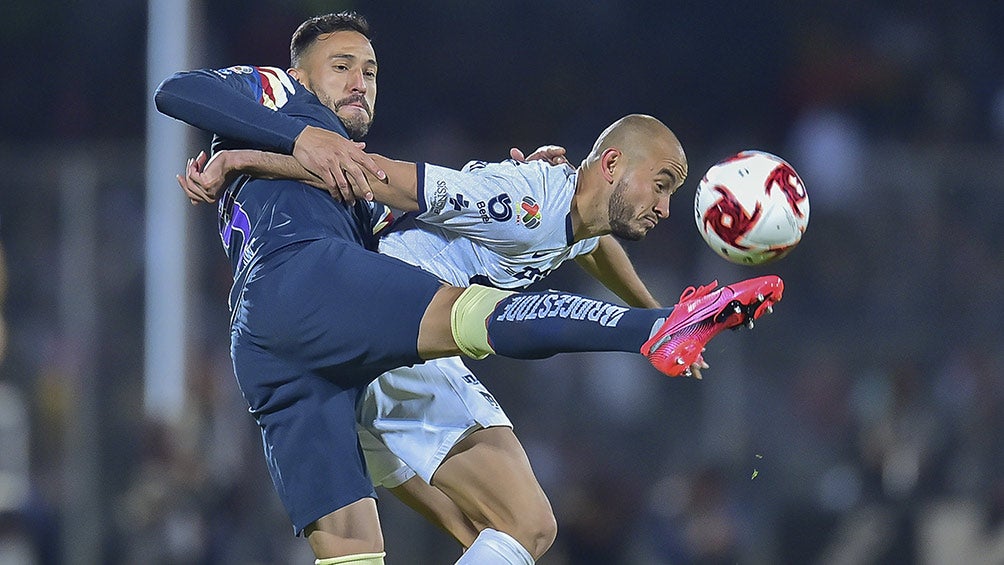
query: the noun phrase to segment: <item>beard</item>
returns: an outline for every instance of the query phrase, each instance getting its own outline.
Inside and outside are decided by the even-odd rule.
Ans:
[[[345,128],[349,138],[355,140],[363,138],[368,132],[372,124],[374,112],[363,95],[349,97],[334,101],[329,97],[320,98],[322,103],[334,111]],[[354,111],[351,116],[345,117],[338,115],[338,111],[343,107],[350,104],[358,104],[362,104],[366,111],[366,114],[360,114]]]
[[[608,204],[608,212],[611,234],[618,238],[630,241],[638,241],[644,238],[648,231],[631,223],[635,218],[635,214],[626,195],[627,189],[627,184],[622,178],[615,186]]]

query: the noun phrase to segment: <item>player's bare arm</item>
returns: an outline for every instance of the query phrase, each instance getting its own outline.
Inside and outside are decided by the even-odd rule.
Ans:
[[[581,267],[629,305],[637,307],[656,308],[661,306],[658,301],[654,298],[636,272],[627,254],[618,241],[612,235],[604,235],[599,238],[597,247],[590,253],[576,257],[576,261]]]
[[[193,159],[188,160],[185,175],[177,175],[178,182],[194,205],[200,202],[210,203],[215,202],[223,188],[229,184],[237,175],[244,174],[260,178],[297,180],[311,185],[317,188],[327,190],[327,185],[318,177],[307,170],[292,156],[255,150],[226,150],[216,152],[211,159],[203,152]],[[338,199],[342,197],[340,191],[332,190],[332,195]]]
[[[177,175],[179,184],[193,203],[204,202],[214,202],[223,188],[235,175],[246,174],[254,177],[268,179],[287,179],[300,181],[318,188],[327,189],[327,185],[307,169],[293,156],[256,150],[226,150],[217,152],[208,162],[204,153],[188,161],[185,176]],[[406,211],[418,210],[417,197],[417,169],[415,163],[394,160],[375,154],[368,155],[383,173],[382,178],[367,170],[375,199],[395,208]],[[344,199],[344,194],[337,191],[330,191],[333,197],[340,200]]]
[[[176,175],[179,184],[193,204],[216,202],[220,192],[236,175],[245,174],[259,178],[296,180],[329,192],[334,198],[352,203],[354,198],[346,198],[341,189],[335,188],[305,167],[302,160],[288,155],[256,150],[225,150],[216,152],[211,159],[203,152],[188,161],[184,175]],[[387,179],[387,175],[376,160],[392,161],[373,154],[366,154],[368,160],[374,163],[378,172],[371,169],[365,169],[374,180],[379,196],[370,191],[367,195],[355,194],[368,200],[374,199],[398,207],[384,199],[402,200],[401,210],[416,210],[416,195],[414,190],[397,182],[383,184]],[[545,145],[525,156],[519,148],[512,148],[510,154],[512,158],[521,161],[545,160],[552,165],[567,163],[565,147],[553,145]],[[325,130],[308,126],[297,140],[306,139],[305,146],[320,138],[313,130],[330,133]],[[365,144],[347,140],[335,134],[340,141],[354,145],[361,152]],[[406,171],[400,171],[394,175],[403,179],[408,176]],[[399,191],[396,195],[391,191]]]

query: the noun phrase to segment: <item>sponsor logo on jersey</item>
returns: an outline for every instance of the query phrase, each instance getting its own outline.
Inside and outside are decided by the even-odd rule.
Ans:
[[[551,269],[546,269],[542,270],[532,266],[528,266],[517,272],[511,273],[515,279],[523,279],[528,281],[531,283],[536,282],[546,277],[550,273]]]
[[[470,201],[466,200],[462,194],[458,192],[455,196],[449,198],[449,203],[453,206],[455,211],[460,211],[466,208],[470,205]]]
[[[491,221],[504,222],[509,220],[513,217],[513,212],[511,204],[511,197],[506,193],[502,193],[486,201],[479,201],[477,204],[478,211],[483,223],[490,223]]]
[[[439,214],[444,209],[449,197],[447,183],[443,180],[438,180],[437,183],[430,209],[433,214]]]
[[[517,220],[528,229],[534,229],[540,225],[542,217],[540,211],[540,206],[531,196],[524,196],[520,205],[521,210]]]
[[[552,292],[551,293],[516,296],[506,305],[503,311],[496,317],[496,321],[521,321],[545,318],[558,318],[594,322],[603,327],[616,327],[625,312],[628,308],[580,296]]]
[[[500,409],[499,405],[492,395],[486,391],[478,391],[492,407],[496,409]]]
[[[233,66],[228,68],[213,70],[213,73],[221,77],[225,77],[231,74],[253,74],[254,70],[253,67],[247,66]]]

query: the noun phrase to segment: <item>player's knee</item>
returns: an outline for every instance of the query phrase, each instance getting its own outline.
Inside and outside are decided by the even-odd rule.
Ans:
[[[451,329],[454,340],[461,351],[466,355],[475,359],[482,359],[495,352],[489,341],[485,321],[492,313],[500,301],[515,293],[478,285],[472,285],[461,293],[454,302],[451,308]]]
[[[524,503],[518,510],[508,509],[512,513],[509,519],[501,519],[498,524],[493,524],[497,530],[509,532],[511,536],[518,540],[535,559],[539,559],[551,546],[557,537],[557,522],[549,501],[542,492],[532,503]]]
[[[315,556],[319,559],[340,559],[332,556],[362,556],[373,560],[375,555],[380,554],[379,561],[346,561],[355,565],[369,565],[382,562],[382,553],[384,549],[383,539],[374,499],[367,497],[341,508],[322,517],[308,525],[303,532]]]

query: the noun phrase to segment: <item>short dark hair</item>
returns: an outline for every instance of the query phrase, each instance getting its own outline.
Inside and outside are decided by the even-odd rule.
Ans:
[[[290,62],[293,67],[298,66],[301,56],[320,35],[349,30],[358,32],[367,38],[371,39],[369,24],[365,17],[353,11],[338,12],[313,17],[303,22],[292,35],[290,47]]]

